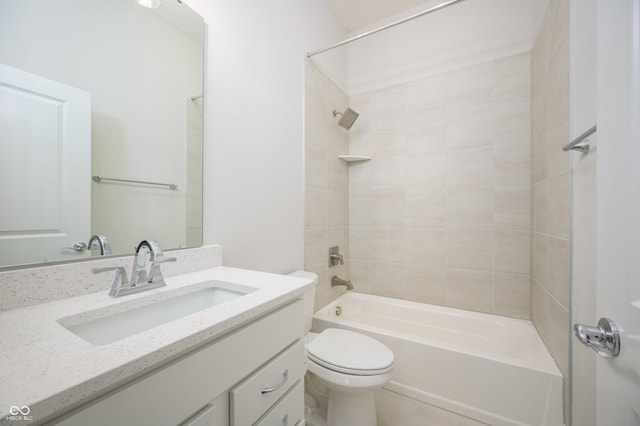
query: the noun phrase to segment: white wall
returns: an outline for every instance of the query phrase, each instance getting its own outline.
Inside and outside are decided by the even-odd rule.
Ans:
[[[304,64],[306,52],[341,40],[346,34],[323,1],[190,0],[189,4],[204,17],[208,28],[205,119],[204,178],[204,244],[219,243],[223,245],[225,265],[283,273],[304,267]],[[346,82],[346,60],[324,64],[332,75],[341,76]]]
[[[427,77],[460,68],[530,50],[532,42],[532,27],[535,19],[532,0],[486,0],[462,2],[353,43],[349,45],[349,95],[390,86]],[[422,5],[401,14],[355,31],[350,35],[356,35],[426,9],[440,2],[428,1]]]

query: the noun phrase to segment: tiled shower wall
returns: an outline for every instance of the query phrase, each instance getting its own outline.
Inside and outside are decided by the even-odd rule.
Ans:
[[[348,171],[346,163],[337,157],[348,152],[348,132],[337,125],[338,117],[333,118],[332,110],[343,111],[347,104],[347,95],[308,59],[306,65],[305,132],[305,270],[317,273],[319,278],[316,288],[315,310],[329,303],[345,291],[344,287],[330,288],[330,277],[335,275],[348,280],[348,238],[347,225],[348,217],[347,194]],[[329,258],[328,249],[332,246],[338,246],[345,259],[345,265],[329,267]]]
[[[357,291],[521,318],[530,318],[530,249],[531,245],[530,166],[530,54],[523,53],[392,87],[351,96],[349,102],[361,115],[350,132],[349,154],[371,155],[372,160],[349,165],[349,270],[351,279]]]
[[[570,175],[570,156],[560,148],[570,140],[570,55],[569,0],[551,0],[535,39],[532,51],[532,182],[533,187],[532,272],[532,320],[565,378],[565,407],[570,399],[566,396],[569,373],[570,313],[570,227],[571,214]]]

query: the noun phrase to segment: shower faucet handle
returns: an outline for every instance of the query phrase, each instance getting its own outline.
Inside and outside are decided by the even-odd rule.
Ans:
[[[344,265],[344,259],[343,255],[339,253],[339,246],[334,246],[329,249],[329,266]]]

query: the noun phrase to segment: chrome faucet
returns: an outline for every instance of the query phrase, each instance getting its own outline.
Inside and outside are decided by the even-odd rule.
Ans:
[[[110,291],[109,296],[114,297],[118,297],[161,287],[166,286],[160,267],[160,263],[177,261],[175,257],[165,258],[159,244],[153,240],[143,240],[136,248],[133,263],[131,281],[129,282],[127,278],[125,269],[120,267],[93,268],[92,272],[96,274],[109,271],[115,271],[116,275]],[[150,254],[151,267],[148,276],[146,271],[147,254]]]
[[[331,287],[340,286],[345,286],[347,290],[353,290],[354,288],[350,280],[346,280],[342,279],[335,275],[331,278]]]
[[[132,270],[131,287],[136,287],[138,283],[159,284],[154,287],[159,287],[165,285],[163,276],[160,268],[160,264],[166,262],[171,262],[176,261],[176,257],[165,258],[158,242],[154,240],[143,240],[137,247],[135,251],[134,260]],[[147,254],[150,254],[151,267],[148,276],[146,270]]]
[[[101,255],[111,255],[111,249],[110,244],[108,240],[105,235],[101,234],[92,235],[88,242],[87,246],[90,251],[95,248],[96,243],[100,249]]]

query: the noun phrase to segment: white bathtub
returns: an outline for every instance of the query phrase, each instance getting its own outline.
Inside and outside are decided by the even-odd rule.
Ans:
[[[562,394],[563,390],[563,378],[531,322],[517,319],[358,293],[349,292],[316,313],[313,320],[313,329],[318,332],[330,327],[342,328],[358,331],[380,340],[394,352],[395,360],[392,381],[384,387],[389,390],[469,417],[493,425],[535,425],[558,426],[563,424]],[[341,315],[335,315],[338,305],[341,309]]]

